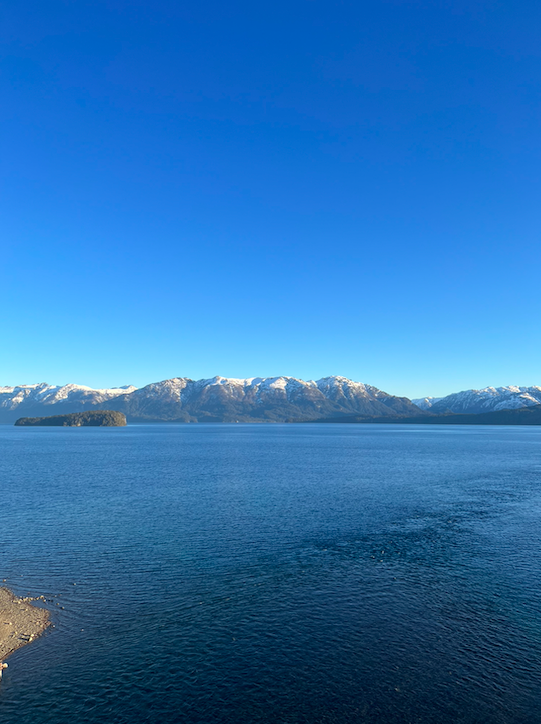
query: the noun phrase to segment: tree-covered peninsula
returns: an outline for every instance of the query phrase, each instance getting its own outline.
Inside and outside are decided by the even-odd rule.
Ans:
[[[70,426],[76,427],[89,426],[126,426],[126,418],[124,414],[116,411],[108,410],[96,410],[69,414],[44,417],[27,417],[19,418],[15,423],[16,426]]]

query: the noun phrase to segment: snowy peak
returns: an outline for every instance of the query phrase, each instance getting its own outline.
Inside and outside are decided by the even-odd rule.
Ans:
[[[528,387],[522,387],[512,385],[504,387],[489,387],[479,390],[468,390],[452,394],[442,398],[433,398],[429,397],[412,400],[421,410],[430,410],[431,413],[442,414],[446,412],[472,414],[510,409],[517,409],[541,404],[541,387],[536,386]]]
[[[369,397],[371,393],[381,392],[375,388],[366,385],[340,376],[331,376],[319,380],[315,383],[317,387],[323,394],[331,399],[337,399],[342,398],[350,400],[358,396],[365,397]]]
[[[412,401],[416,406],[425,411],[431,409],[431,407],[443,398],[429,397],[422,398],[412,399]]]

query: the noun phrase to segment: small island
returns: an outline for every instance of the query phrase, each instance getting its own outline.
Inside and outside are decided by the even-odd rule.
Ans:
[[[15,426],[60,426],[64,427],[68,426],[72,427],[93,426],[127,426],[126,418],[124,414],[116,411],[106,410],[97,410],[61,415],[31,418],[31,417],[20,418],[15,422]]]
[[[8,666],[2,661],[19,648],[33,641],[50,625],[49,614],[46,609],[35,606],[30,602],[38,600],[45,601],[43,595],[36,598],[29,597],[19,598],[3,586],[0,590],[0,679],[3,669]]]

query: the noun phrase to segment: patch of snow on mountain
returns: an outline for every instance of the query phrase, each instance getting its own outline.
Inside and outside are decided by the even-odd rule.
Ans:
[[[135,391],[138,398],[149,399],[147,398],[164,399],[172,398],[179,401],[183,392],[193,381],[187,378],[173,378],[165,380],[147,385]]]
[[[442,398],[433,397],[429,397],[414,399],[411,400],[416,406],[423,410],[427,410],[431,408],[435,404],[441,400]]]
[[[316,384],[319,390],[328,398],[334,398],[341,395],[347,399],[353,399],[358,396],[365,397],[369,397],[371,392],[380,392],[376,388],[372,388],[362,383],[356,382],[347,378],[339,376],[331,376],[318,380]]]

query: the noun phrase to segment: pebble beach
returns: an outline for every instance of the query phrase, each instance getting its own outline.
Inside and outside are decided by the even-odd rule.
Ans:
[[[6,588],[0,587],[0,677],[4,668],[2,664],[11,653],[34,640],[41,635],[50,623],[48,611],[32,604],[32,602],[43,599],[27,597],[19,598]]]

